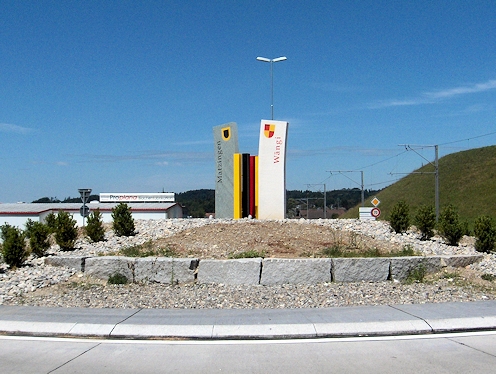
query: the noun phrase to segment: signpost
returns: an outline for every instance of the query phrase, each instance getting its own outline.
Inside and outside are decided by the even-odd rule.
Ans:
[[[89,207],[85,204],[88,202],[92,189],[78,189],[79,192],[82,200],[83,204],[80,209],[80,213],[83,218],[83,228],[85,225],[85,219],[89,214]]]

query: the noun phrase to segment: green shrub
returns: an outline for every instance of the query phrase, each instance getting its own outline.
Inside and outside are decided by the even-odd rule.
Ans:
[[[493,281],[496,279],[496,276],[492,274],[484,273],[486,274],[482,274],[481,277],[484,280],[492,282]]]
[[[479,252],[484,252],[489,253],[494,250],[495,246],[496,238],[496,230],[494,226],[492,218],[488,216],[481,216],[476,219],[474,226],[474,233],[476,238],[475,245],[475,249]]]
[[[59,211],[56,217],[56,226],[55,237],[56,243],[60,246],[61,250],[66,251],[74,249],[75,242],[78,236],[78,231],[76,226],[76,222],[69,213],[63,211]]]
[[[28,252],[26,249],[25,236],[19,228],[11,226],[7,223],[2,226],[1,225],[0,234],[3,241],[2,248],[2,252],[3,258],[6,264],[11,268],[17,268],[23,265],[28,256]]]
[[[52,212],[50,212],[45,218],[44,220],[51,233],[55,233],[56,232],[57,224],[57,216]]]
[[[25,224],[25,228],[24,232],[25,238],[29,239],[30,237],[30,235],[33,225],[34,227],[35,221],[32,220],[28,218]]]
[[[128,280],[126,276],[119,273],[112,274],[114,275],[109,276],[108,281],[109,284],[127,284],[128,282]]]
[[[42,257],[46,255],[46,253],[50,246],[50,240],[49,242],[50,234],[50,230],[47,225],[40,222],[35,222],[28,219],[25,232],[26,236],[29,240],[30,247],[32,253],[38,257]]]
[[[440,215],[438,225],[440,234],[445,240],[448,244],[453,246],[457,246],[460,240],[463,236],[463,227],[460,222],[458,213],[456,209],[453,205],[449,204],[443,210]]]
[[[420,240],[427,240],[434,236],[434,230],[436,223],[436,218],[434,206],[423,205],[419,207],[414,218],[414,223],[417,228],[421,233]]]
[[[392,208],[390,216],[390,224],[392,229],[397,233],[403,233],[407,231],[410,225],[409,208],[405,201],[401,200],[396,203]]]
[[[105,231],[103,225],[102,216],[98,208],[90,213],[87,219],[87,225],[85,229],[86,233],[90,239],[94,242],[98,242],[104,240]]]
[[[130,236],[135,235],[135,228],[134,221],[130,209],[128,205],[124,203],[121,203],[112,209],[113,227],[114,232],[118,236]]]

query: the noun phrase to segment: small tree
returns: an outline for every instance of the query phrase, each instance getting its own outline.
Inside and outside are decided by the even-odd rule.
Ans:
[[[29,238],[29,242],[32,253],[38,257],[42,257],[45,256],[47,251],[50,246],[50,242],[49,240],[50,234],[50,230],[47,225],[40,222],[36,222],[29,220],[26,224],[26,228],[25,233],[27,238]]]
[[[1,226],[0,233],[3,241],[2,248],[2,252],[3,258],[5,262],[11,268],[17,268],[23,265],[28,256],[28,253],[26,249],[25,236],[19,228],[11,226],[7,223]]]
[[[436,223],[436,218],[434,206],[423,205],[419,207],[414,218],[414,223],[417,228],[421,233],[421,240],[427,240],[434,236],[434,230]]]
[[[496,239],[496,230],[494,226],[492,218],[488,216],[481,216],[476,219],[474,226],[474,233],[476,238],[475,245],[475,249],[480,252],[484,252],[489,253],[493,251],[495,247]]]
[[[103,241],[105,232],[103,225],[102,216],[98,208],[90,213],[87,220],[86,233],[93,242]]]
[[[76,222],[69,213],[63,211],[59,211],[56,217],[56,224],[55,239],[57,243],[63,251],[72,250],[74,249],[75,242],[78,236],[78,230],[77,232]]]
[[[396,203],[393,207],[390,216],[390,224],[393,230],[397,233],[403,233],[407,231],[410,225],[409,208],[405,201],[401,200]]]
[[[45,223],[49,229],[51,234],[56,232],[57,224],[57,216],[52,212],[50,212],[45,218]]]
[[[457,246],[460,240],[463,236],[463,228],[459,220],[459,216],[457,210],[453,205],[449,204],[443,210],[440,215],[439,220],[439,229],[440,233],[448,244],[453,246]]]
[[[131,236],[135,234],[135,228],[134,221],[130,209],[128,205],[124,203],[120,203],[112,209],[113,227],[114,232],[118,236]]]

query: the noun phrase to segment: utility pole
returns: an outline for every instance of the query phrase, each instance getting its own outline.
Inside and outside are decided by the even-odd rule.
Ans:
[[[326,212],[327,208],[326,197],[326,184],[307,184],[307,188],[310,188],[314,186],[319,186],[323,185],[324,201],[324,217],[322,218],[326,219]]]
[[[327,172],[331,173],[337,173],[342,174],[348,179],[361,187],[361,199],[362,207],[366,206],[365,205],[364,200],[364,171],[354,170],[332,170]],[[343,174],[345,173],[353,173],[356,172],[360,172],[361,174],[361,183],[359,183]]]
[[[435,205],[436,223],[439,219],[439,215],[440,211],[439,204],[440,206],[439,200],[440,202],[439,193],[439,157],[438,155],[439,145],[415,145],[401,144],[398,146],[404,146],[407,151],[412,151],[414,152],[429,163],[434,166],[434,172],[422,172],[402,173],[405,174],[434,174],[435,178]],[[433,163],[427,159],[413,148],[426,148],[428,147],[433,147],[435,151],[435,159]]]

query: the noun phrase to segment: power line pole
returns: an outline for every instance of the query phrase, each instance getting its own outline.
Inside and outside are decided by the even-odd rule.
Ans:
[[[434,172],[421,172],[403,173],[406,174],[434,174],[435,178],[435,205],[436,223],[439,219],[439,210],[440,212],[439,203],[440,200],[439,195],[439,157],[438,155],[439,145],[415,145],[401,144],[398,146],[404,146],[407,151],[412,151],[414,152],[434,167]],[[435,159],[433,163],[427,159],[413,148],[426,148],[428,147],[433,147],[435,151]]]
[[[327,208],[326,197],[326,184],[307,184],[307,188],[311,188],[313,186],[318,186],[323,185],[324,201],[324,219],[326,219],[326,212]]]
[[[351,181],[355,183],[361,187],[361,199],[362,207],[364,207],[365,206],[364,201],[364,171],[354,170],[332,170],[327,172],[332,173],[337,173],[341,174]],[[359,183],[343,174],[346,173],[353,173],[356,172],[360,172],[361,174],[361,183]]]

